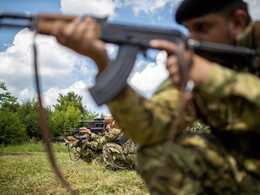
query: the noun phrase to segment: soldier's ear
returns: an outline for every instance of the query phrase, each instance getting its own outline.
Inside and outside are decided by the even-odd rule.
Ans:
[[[235,11],[234,15],[230,18],[231,30],[233,36],[235,37],[243,32],[247,25],[248,16],[246,12],[243,10],[239,9]]]

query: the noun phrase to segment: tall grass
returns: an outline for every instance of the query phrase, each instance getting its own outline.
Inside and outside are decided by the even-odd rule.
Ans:
[[[45,146],[42,142],[38,141],[31,139],[33,140],[28,141],[28,142],[17,145],[12,145],[4,146],[2,143],[0,146],[0,152],[45,152]],[[58,152],[67,152],[67,147],[63,144],[65,143],[59,142],[57,142],[52,144],[53,148],[53,151]]]
[[[45,153],[43,144],[39,143],[28,143],[21,145],[4,147],[0,146],[0,194],[6,194],[10,195],[17,194],[69,194],[61,185],[54,174]],[[123,170],[115,171],[107,170],[103,165],[95,162],[88,164],[81,160],[74,162],[70,160],[65,146],[59,143],[55,143],[54,145],[55,154],[58,164],[64,176],[74,189],[78,190],[80,194],[115,194],[119,195],[128,194],[148,194],[148,193],[140,176],[134,171]],[[65,152],[62,152],[63,148]]]

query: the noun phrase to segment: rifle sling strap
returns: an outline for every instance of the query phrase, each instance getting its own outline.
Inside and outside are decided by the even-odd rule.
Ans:
[[[38,100],[39,105],[38,110],[40,125],[42,130],[42,134],[43,140],[45,144],[47,153],[50,161],[50,163],[56,175],[60,180],[64,187],[72,194],[78,194],[76,191],[71,188],[69,184],[64,178],[62,174],[57,165],[50,141],[50,132],[48,124],[45,110],[42,103],[40,86],[40,82],[38,74],[37,52],[37,50],[35,40],[35,36],[34,38],[33,48],[34,56],[33,54],[34,60],[34,65],[35,81],[37,90]]]

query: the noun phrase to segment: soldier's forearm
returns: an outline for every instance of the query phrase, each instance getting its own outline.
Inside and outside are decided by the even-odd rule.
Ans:
[[[170,103],[175,105],[175,108],[178,104],[179,98],[179,94],[177,90],[171,90],[166,94],[160,93],[160,97],[153,100],[148,100],[139,94],[134,91],[128,86],[116,99],[108,104],[113,116],[114,116],[122,129],[127,136],[135,142],[144,145],[148,145],[159,142],[166,139],[174,117],[176,110],[172,110],[166,106]],[[161,100],[161,104],[156,101]],[[170,101],[166,99],[170,97]]]

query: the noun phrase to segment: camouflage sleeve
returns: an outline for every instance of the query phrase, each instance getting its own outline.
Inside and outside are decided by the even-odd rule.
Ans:
[[[149,145],[163,141],[168,137],[168,133],[172,123],[175,117],[178,113],[177,112],[180,99],[180,95],[179,90],[170,85],[161,90],[157,94],[156,93],[150,101],[137,93],[128,85],[121,94],[111,102],[108,105],[112,114],[115,118],[126,135],[136,143],[143,145]]]
[[[107,142],[111,142],[117,140],[121,134],[121,130],[119,129],[115,129],[115,128],[113,129],[108,132],[103,136],[100,136],[93,133],[91,133],[91,137],[92,141],[89,143],[89,147],[94,150],[98,150],[102,149],[103,145],[107,143]]]
[[[199,89],[201,95],[203,99],[209,102],[216,102],[220,103],[223,102],[222,107],[218,106],[219,111],[222,109],[221,113],[226,113],[224,118],[226,125],[221,129],[227,130],[240,131],[255,130],[259,131],[260,121],[256,116],[260,116],[260,79],[253,74],[245,73],[239,73],[235,71],[221,66],[217,64],[213,64],[213,66],[209,76]],[[223,122],[219,121],[214,124],[224,124]]]
[[[97,135],[93,133],[91,133],[90,136],[91,140],[92,140],[89,144],[88,146],[92,149],[94,150],[98,150],[102,149],[103,144],[101,144],[105,142],[105,138],[99,135]]]
[[[115,128],[111,129],[108,133],[105,134],[105,138],[107,142],[112,142],[117,140],[122,136],[122,132],[121,129]]]
[[[99,135],[95,134],[96,133],[91,133],[90,136],[92,140],[96,140],[101,138],[103,136]]]

